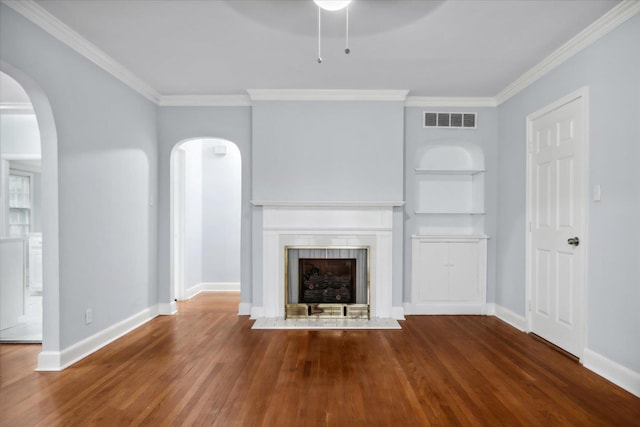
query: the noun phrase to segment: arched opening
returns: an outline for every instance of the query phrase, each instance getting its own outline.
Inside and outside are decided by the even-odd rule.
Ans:
[[[171,286],[172,298],[177,300],[190,298],[203,291],[240,291],[240,241],[241,219],[241,156],[238,147],[230,141],[214,138],[195,138],[179,142],[172,150],[170,164],[170,242]]]
[[[22,169],[30,169],[33,176],[38,174],[40,183],[39,188],[30,187],[30,191],[39,192],[39,206],[31,204],[39,213],[33,212],[19,214],[15,211],[14,219],[29,217],[30,224],[26,225],[18,224],[17,228],[23,228],[22,232],[39,231],[44,243],[40,253],[31,256],[42,256],[41,271],[31,271],[32,278],[38,279],[41,273],[42,313],[42,329],[41,334],[42,350],[38,363],[38,369],[46,370],[51,361],[46,360],[48,352],[60,352],[59,316],[60,312],[59,297],[58,213],[58,174],[57,135],[51,106],[44,92],[29,76],[4,61],[0,61],[0,71],[17,84],[26,93],[37,129],[31,128],[30,133],[39,134],[39,155],[35,152],[14,152],[4,156],[3,176],[7,176],[12,163]],[[3,234],[9,234],[9,199],[3,195],[2,200]],[[8,148],[9,135],[3,135],[2,142],[3,150]],[[17,122],[30,122],[24,117]],[[29,147],[26,151],[35,151],[35,147]],[[10,106],[2,111],[13,111]],[[9,193],[8,187],[4,187],[3,191]],[[11,233],[19,232],[15,227]],[[25,106],[15,105],[18,109]],[[37,145],[32,140],[30,145]],[[26,148],[21,146],[20,151]],[[39,293],[38,289],[33,293]]]

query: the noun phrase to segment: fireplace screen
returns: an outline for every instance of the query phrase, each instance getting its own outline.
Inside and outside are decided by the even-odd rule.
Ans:
[[[348,304],[355,303],[356,259],[317,259],[301,258],[299,261],[299,303],[343,303]]]
[[[369,318],[369,251],[367,247],[331,248],[322,248],[286,247],[285,306],[285,317],[290,318],[318,317],[339,318]]]

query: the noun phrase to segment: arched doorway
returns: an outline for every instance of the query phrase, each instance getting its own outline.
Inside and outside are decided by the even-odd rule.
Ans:
[[[57,134],[52,110],[46,95],[36,82],[23,72],[4,61],[0,61],[0,71],[8,75],[22,87],[30,100],[37,122],[41,145],[41,171],[42,193],[41,202],[42,222],[41,226],[43,241],[47,241],[42,250],[43,261],[42,266],[42,351],[39,356],[38,365],[38,370],[56,369],[58,364],[54,357],[48,358],[60,351],[60,340],[59,321],[60,317],[59,286],[58,191],[58,153]]]
[[[238,147],[230,141],[216,138],[194,138],[179,142],[172,150],[170,164],[170,230],[171,287],[173,300],[187,299],[202,291],[240,291],[240,241],[241,219],[241,156]]]

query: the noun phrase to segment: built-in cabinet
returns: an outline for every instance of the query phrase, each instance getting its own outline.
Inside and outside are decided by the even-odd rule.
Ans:
[[[420,236],[414,235],[412,239],[412,314],[484,314],[486,310],[486,236]]]
[[[482,150],[473,144],[459,143],[427,145],[416,157],[416,165],[413,176],[415,233],[412,237],[412,292],[408,312],[412,314],[484,314],[486,310],[486,268],[487,238],[484,234],[485,195],[484,190],[485,177],[484,158]]]

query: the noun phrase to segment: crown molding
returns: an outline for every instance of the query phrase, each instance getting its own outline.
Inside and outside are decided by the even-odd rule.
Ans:
[[[515,95],[573,56],[587,47],[635,15],[640,12],[640,1],[636,0],[623,0],[616,6],[593,23],[575,36],[509,85],[496,95],[497,106],[501,104]]]
[[[387,101],[404,102],[409,91],[407,90],[309,90],[287,89],[278,89],[274,90],[268,89],[251,89],[247,91],[252,101]]]
[[[415,96],[407,96],[405,103],[405,107],[497,107],[496,99],[492,97],[437,97]]]
[[[2,2],[66,45],[97,65],[152,102],[157,103],[160,97],[159,93],[145,82],[111,57],[83,37],[32,0],[2,0]]]
[[[159,96],[158,105],[162,107],[243,107],[252,105],[250,97],[248,95],[240,94],[235,95],[175,95]]]

